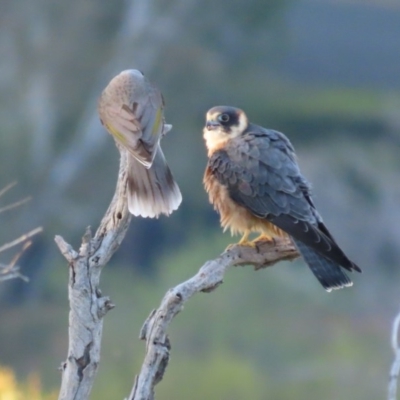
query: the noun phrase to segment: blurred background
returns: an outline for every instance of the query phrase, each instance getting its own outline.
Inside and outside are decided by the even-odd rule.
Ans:
[[[4,243],[39,225],[45,228],[21,261],[22,272],[30,278],[30,283],[16,280],[0,284],[0,374],[3,390],[20,391],[21,398],[55,399],[60,382],[58,367],[67,355],[68,302],[67,297],[68,266],[52,240],[57,233],[77,248],[87,225],[96,228],[112,197],[117,179],[119,156],[112,139],[100,125],[96,110],[97,99],[111,78],[125,68],[140,68],[162,91],[166,101],[166,119],[174,128],[163,141],[163,148],[184,196],[182,206],[170,217],[156,220],[134,219],[123,244],[102,274],[102,289],[118,306],[105,319],[101,367],[92,398],[98,400],[127,397],[144,356],[144,344],[137,339],[140,327],[151,310],[157,306],[167,289],[192,276],[206,260],[216,257],[229,243],[239,240],[221,232],[218,217],[209,204],[201,182],[207,158],[201,134],[205,112],[212,106],[226,104],[243,108],[254,122],[286,133],[295,145],[303,172],[313,184],[315,201],[336,240],[365,273],[353,275],[354,287],[327,295],[301,260],[257,272],[248,267],[229,271],[223,284],[215,293],[196,296],[171,326],[172,358],[164,379],[157,389],[157,399],[341,399],[384,399],[392,356],[389,342],[391,322],[400,304],[400,176],[400,4],[393,0],[232,0],[227,2],[208,0],[117,0],[113,1],[73,0],[66,2],[0,0],[0,188],[17,179],[19,185],[0,199],[2,206],[31,194],[32,202],[1,215],[0,243]],[[13,253],[3,253],[0,262],[8,262]]]

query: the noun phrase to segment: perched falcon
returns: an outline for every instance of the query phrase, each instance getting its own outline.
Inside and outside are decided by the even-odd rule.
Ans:
[[[204,184],[211,203],[220,214],[223,230],[230,228],[232,234],[239,233],[244,235],[238,244],[254,246],[255,241],[277,237],[289,236],[318,280],[327,291],[353,285],[351,281],[342,269],[361,272],[360,268],[348,258],[340,248],[324,224],[312,201],[309,184],[300,171],[292,144],[284,134],[258,126],[249,122],[245,113],[241,109],[225,106],[219,106],[208,110],[206,117],[206,124],[203,131],[208,153],[208,162],[204,177]],[[250,232],[257,232],[261,235],[252,242],[247,241]]]
[[[180,191],[167,164],[160,145],[161,138],[172,127],[165,124],[163,111],[164,103],[161,92],[147,80],[139,70],[125,70],[111,80],[102,93],[98,103],[98,110],[101,122],[108,131],[114,138],[120,151],[125,151],[129,153],[128,178],[128,204],[129,210],[133,215],[153,218],[163,214],[168,215],[178,208],[182,199]]]

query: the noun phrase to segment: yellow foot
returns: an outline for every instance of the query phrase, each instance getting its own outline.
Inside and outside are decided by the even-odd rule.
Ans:
[[[265,242],[275,242],[275,241],[274,237],[271,236],[266,234],[262,234],[260,235],[252,241],[252,243]]]
[[[245,231],[245,232],[242,237],[238,243],[238,245],[243,246],[249,246],[254,248],[255,246],[255,244],[251,241],[248,240],[249,234],[250,236],[250,231]]]
[[[240,241],[236,244],[231,244],[225,249],[228,250],[235,246],[236,245],[244,246],[248,246],[254,248],[256,247],[256,245],[253,241],[249,241],[248,238],[249,234],[250,236],[250,231],[246,231]]]

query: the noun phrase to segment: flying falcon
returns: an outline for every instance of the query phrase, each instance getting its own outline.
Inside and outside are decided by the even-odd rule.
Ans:
[[[318,280],[327,291],[353,285],[343,270],[362,272],[360,268],[348,258],[340,248],[324,224],[321,217],[315,207],[310,194],[310,185],[300,172],[293,146],[284,134],[252,124],[242,110],[227,106],[219,106],[208,110],[206,117],[206,124],[203,131],[208,153],[208,161],[204,177],[204,184],[210,200],[221,216],[221,224],[224,230],[230,228],[232,234],[240,233],[244,235],[238,244],[254,246],[255,241],[289,236]],[[257,232],[261,235],[251,243],[247,238],[251,232]]]
[[[108,131],[114,138],[120,151],[128,151],[128,204],[129,210],[133,215],[153,218],[163,214],[168,215],[178,208],[182,199],[180,191],[167,164],[160,145],[161,138],[172,127],[165,124],[163,111],[164,103],[161,92],[147,80],[139,70],[125,70],[111,80],[102,93],[98,103],[98,110],[101,122]]]

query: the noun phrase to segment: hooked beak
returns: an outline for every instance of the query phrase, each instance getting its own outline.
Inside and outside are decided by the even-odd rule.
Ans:
[[[218,128],[219,126],[220,128],[220,123],[216,121],[208,121],[207,120],[206,125],[207,130],[214,130]]]

